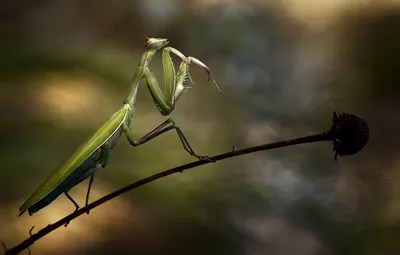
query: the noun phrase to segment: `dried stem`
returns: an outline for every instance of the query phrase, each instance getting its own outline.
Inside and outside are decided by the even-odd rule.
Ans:
[[[74,219],[96,207],[122,194],[146,184],[167,176],[203,165],[214,162],[246,154],[283,147],[299,144],[310,143],[322,141],[329,141],[333,140],[335,155],[335,160],[338,155],[342,156],[355,154],[364,148],[369,138],[369,132],[368,127],[364,120],[352,114],[337,114],[333,112],[333,125],[327,132],[316,135],[307,136],[274,143],[265,144],[253,147],[237,150],[234,145],[232,151],[211,157],[207,160],[196,161],[167,170],[140,180],[124,187],[99,199],[54,223],[42,229],[33,235],[32,232],[33,228],[29,231],[30,237],[18,245],[8,250],[3,242],[2,244],[5,250],[5,255],[17,254],[27,248],[30,254],[29,247],[36,241],[60,227],[67,224]]]
[[[211,157],[207,160],[196,161],[161,172],[140,180],[124,187],[101,198],[93,202],[56,222],[45,227],[34,234],[31,233],[31,236],[13,248],[6,250],[5,255],[17,254],[30,247],[35,242],[53,231],[94,208],[99,206],[104,203],[131,190],[164,177],[180,172],[181,173],[186,170],[191,169],[203,165],[226,159],[246,154],[272,149],[294,145],[299,144],[316,142],[321,141],[328,141],[333,139],[331,132],[326,132],[321,134],[297,138],[284,141],[267,144],[237,150],[235,146],[232,151]]]

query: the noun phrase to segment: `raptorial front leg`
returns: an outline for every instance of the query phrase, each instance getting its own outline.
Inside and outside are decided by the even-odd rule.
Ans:
[[[185,64],[185,74],[182,75],[187,75],[189,79],[193,82],[193,81],[190,75],[189,68],[190,64],[193,63],[199,66],[207,73],[208,77],[208,81],[212,81],[220,92],[221,90],[220,88],[214,79],[208,66],[198,59],[190,56],[187,57],[178,50],[174,48],[170,47],[167,47],[163,50],[169,53],[171,53],[179,57]],[[178,73],[183,70],[181,70],[182,65],[179,70]]]
[[[157,137],[162,134],[167,132],[171,130],[175,130],[176,131],[185,150],[191,155],[195,157],[200,160],[209,160],[209,156],[200,156],[195,153],[182,131],[174,121],[170,118],[169,118],[153,130],[138,140],[135,140],[128,126],[127,125],[123,125],[123,130],[128,140],[132,146],[138,146],[147,142]]]
[[[143,67],[143,74],[154,102],[161,114],[165,116],[170,114],[174,109],[176,100],[189,88],[188,84],[189,74],[188,65],[192,62],[203,67],[208,74],[209,78],[214,81],[207,66],[197,59],[191,57],[187,58],[177,50],[170,47],[163,48],[162,56],[165,82],[165,93],[163,93],[155,77],[148,67],[148,66]],[[182,143],[185,150],[191,155],[201,160],[209,160],[209,156],[200,156],[195,153],[179,126],[171,119],[168,119],[142,138],[137,141],[134,139],[129,128],[126,123],[123,126],[123,130],[132,146],[137,146],[145,143],[164,133],[174,129],[177,133]],[[182,62],[176,74],[170,54],[171,52],[181,58]]]
[[[189,71],[189,65],[193,63],[200,66],[208,75],[208,81],[212,80],[220,91],[220,89],[212,76],[209,68],[198,59],[191,57],[186,57],[176,49],[171,47],[167,47],[163,49],[162,54],[163,67],[165,84],[165,93],[163,93],[154,75],[147,66],[144,67],[143,74],[154,102],[161,114],[165,116],[170,114],[174,109],[175,103],[183,93],[189,89],[188,80],[191,79]],[[177,72],[175,70],[170,53],[175,55],[182,59],[182,61]]]

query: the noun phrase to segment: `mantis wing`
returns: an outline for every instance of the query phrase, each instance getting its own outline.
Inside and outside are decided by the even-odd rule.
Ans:
[[[19,209],[21,215],[32,206],[48,195],[51,192],[61,183],[78,167],[117,132],[127,117],[128,109],[125,107],[121,107],[118,111],[113,114],[102,126],[98,129],[56,170],[50,176],[28,199]]]

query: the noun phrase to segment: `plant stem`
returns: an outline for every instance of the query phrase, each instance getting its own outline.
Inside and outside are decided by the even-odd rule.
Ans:
[[[321,134],[302,137],[293,139],[246,148],[238,150],[235,149],[232,151],[217,155],[209,158],[209,160],[196,161],[161,172],[135,182],[107,195],[93,202],[56,222],[45,227],[16,246],[10,249],[6,250],[5,255],[12,255],[17,254],[30,247],[35,242],[53,231],[94,208],[99,206],[104,203],[131,190],[164,177],[193,168],[203,165],[226,159],[246,154],[278,148],[300,144],[317,142],[322,141],[328,141],[333,139],[331,132],[326,132]]]

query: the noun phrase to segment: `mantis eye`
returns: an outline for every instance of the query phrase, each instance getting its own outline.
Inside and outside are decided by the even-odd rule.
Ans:
[[[153,48],[157,50],[161,49],[163,47],[169,43],[169,41],[168,39],[152,38],[147,38],[146,46],[145,47],[146,49]]]

